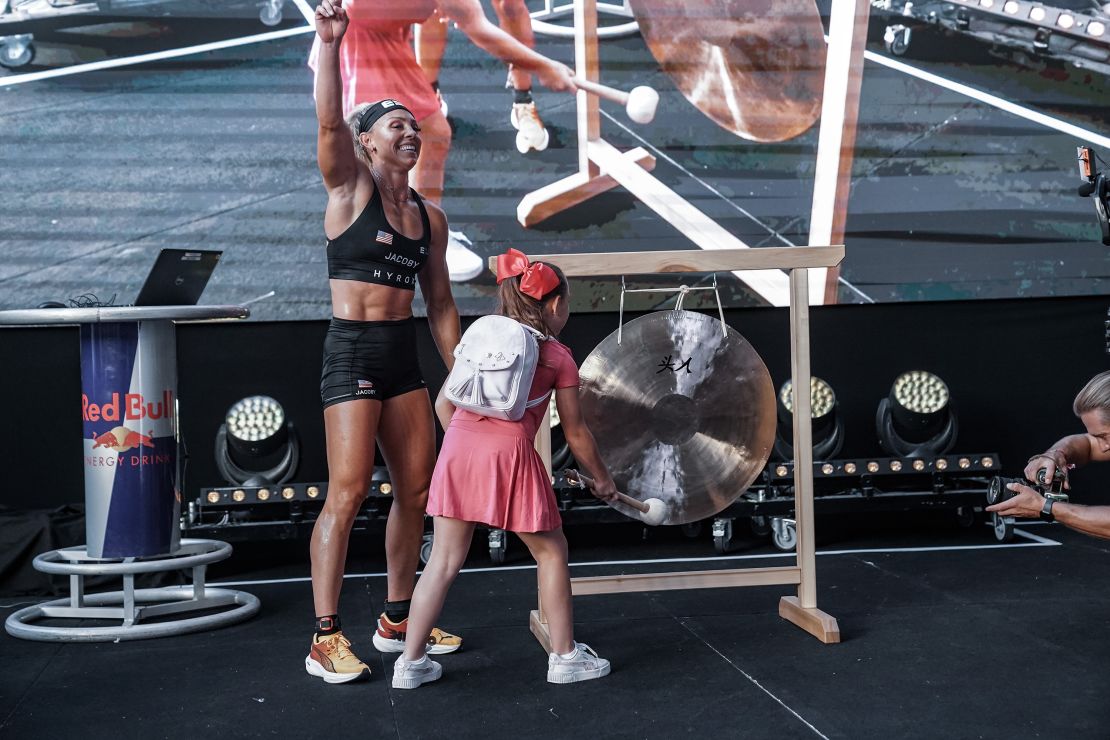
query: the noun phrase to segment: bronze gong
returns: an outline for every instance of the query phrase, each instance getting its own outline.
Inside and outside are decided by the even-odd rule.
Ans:
[[[723,334],[720,320],[703,314],[682,310],[650,313],[624,325],[620,345],[615,331],[597,346],[582,365],[580,396],[583,416],[620,491],[641,501],[658,497],[668,506],[664,524],[683,524],[707,518],[723,510],[741,496],[762,470],[772,450],[776,425],[775,394],[768,371],[755,349],[733,328]],[[619,502],[613,507],[635,518],[636,512]]]
[[[814,0],[631,0],[632,11],[651,53],[689,102],[720,126],[747,139],[764,142],[779,142],[799,135],[815,124],[820,112],[826,54],[823,26]]]

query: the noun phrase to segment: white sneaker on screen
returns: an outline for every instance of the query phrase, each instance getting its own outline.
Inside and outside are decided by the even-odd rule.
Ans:
[[[538,113],[534,102],[513,104],[510,114],[510,122],[517,130],[516,145],[520,153],[525,154],[532,150],[542,151],[547,148],[549,141],[549,133]]]
[[[452,282],[465,282],[478,276],[484,270],[484,264],[482,258],[469,248],[473,243],[460,231],[449,230],[449,236],[446,253],[446,259],[450,278]]]

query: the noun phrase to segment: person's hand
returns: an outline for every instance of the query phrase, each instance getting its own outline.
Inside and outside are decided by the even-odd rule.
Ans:
[[[1003,502],[986,507],[986,511],[995,512],[1002,516],[1012,516],[1024,518],[1032,518],[1039,517],[1045,502],[1044,497],[1035,490],[1023,484],[1017,483],[1007,484],[1007,489],[1016,492],[1015,496]]]
[[[1056,470],[1062,470],[1065,474],[1070,467],[1065,454],[1061,449],[1052,449],[1030,458],[1024,471],[1025,479],[1032,481],[1037,481],[1037,474],[1041,469],[1045,469],[1045,484],[1050,486]],[[1065,477],[1064,488],[1070,490],[1070,483]]]
[[[331,43],[341,39],[347,28],[349,21],[347,12],[342,5],[342,0],[321,0],[315,11],[315,28],[322,43]]]
[[[611,477],[607,474],[603,477],[595,479],[591,491],[594,496],[604,501],[612,503],[617,500],[617,489],[615,484]]]
[[[577,88],[573,80],[573,73],[567,66],[546,58],[546,63],[537,69],[535,73],[543,85],[552,91],[561,92],[574,92]]]

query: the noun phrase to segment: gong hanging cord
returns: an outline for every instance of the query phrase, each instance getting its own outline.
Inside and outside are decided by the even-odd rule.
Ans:
[[[723,309],[718,287],[716,273],[712,274],[712,284],[708,286],[695,286],[681,285],[677,287],[630,289],[626,288],[625,276],[621,275],[621,291],[619,309],[617,344],[621,345],[623,324],[623,314],[625,299],[625,293],[649,293],[669,292],[678,293],[674,311],[682,311],[683,301],[689,292],[699,290],[713,290],[716,299],[722,330],[722,335],[727,337],[727,325],[724,318]]]

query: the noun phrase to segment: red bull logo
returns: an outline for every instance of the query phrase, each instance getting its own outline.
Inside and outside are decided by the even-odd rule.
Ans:
[[[154,444],[150,430],[146,435],[122,426],[118,426],[109,431],[93,437],[94,444],[93,449],[105,447],[117,452],[124,452],[142,446],[153,448]]]
[[[139,467],[149,465],[163,465],[172,462],[171,455],[164,453],[155,453],[147,454],[142,448],[154,449],[156,446],[151,429],[144,434],[124,426],[117,426],[110,430],[92,437],[92,451],[102,448],[107,452],[116,454],[85,455],[85,465],[93,467]],[[131,450],[139,450],[138,454],[120,455]]]
[[[159,401],[147,401],[141,393],[129,393],[121,394],[117,392],[111,394],[111,400],[105,403],[92,403],[87,394],[82,394],[82,419],[87,422],[108,421],[118,421],[148,419],[154,420],[173,417],[174,408],[171,390],[164,390]]]

